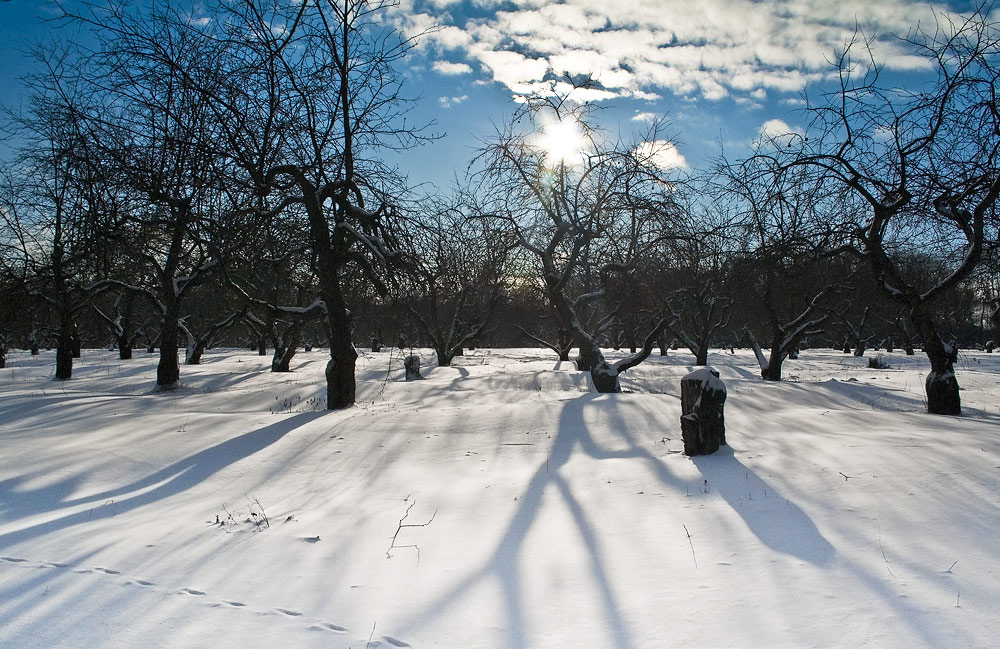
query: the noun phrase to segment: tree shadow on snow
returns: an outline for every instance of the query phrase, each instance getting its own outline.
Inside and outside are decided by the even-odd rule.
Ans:
[[[732,448],[727,446],[711,455],[697,456],[691,459],[705,478],[705,488],[720,494],[763,544],[774,551],[789,555],[820,566],[829,564],[835,553],[833,546],[824,538],[810,518],[796,505],[786,498],[736,458]]]
[[[575,530],[587,551],[590,571],[604,611],[605,623],[616,649],[631,649],[635,647],[605,564],[600,539],[584,507],[575,495],[567,479],[559,473],[575,453],[581,452],[593,460],[616,459],[636,459],[647,465],[664,485],[681,490],[687,486],[669,471],[660,459],[638,444],[624,424],[610,427],[618,434],[618,448],[604,448],[594,440],[585,423],[584,412],[588,407],[611,408],[613,403],[593,403],[614,399],[609,395],[588,394],[566,402],[560,416],[558,430],[547,459],[538,467],[523,495],[518,498],[519,506],[501,539],[485,564],[423,609],[408,626],[410,631],[437,617],[476,588],[494,581],[500,588],[507,618],[508,646],[512,649],[523,649],[532,644],[521,594],[522,584],[526,581],[520,557],[529,531],[538,519],[543,499],[550,488],[558,494],[573,518]]]
[[[230,439],[191,455],[125,486],[70,500],[61,499],[73,491],[72,480],[63,485],[45,487],[38,491],[24,491],[17,488],[21,480],[13,479],[0,482],[0,501],[8,504],[4,515],[14,520],[50,510],[70,508],[89,504],[93,506],[52,520],[0,535],[0,549],[78,525],[118,515],[181,493],[196,486],[221,470],[242,460],[272,445],[291,431],[323,415],[320,411],[294,415],[275,423]],[[47,502],[54,497],[60,500],[56,503]]]

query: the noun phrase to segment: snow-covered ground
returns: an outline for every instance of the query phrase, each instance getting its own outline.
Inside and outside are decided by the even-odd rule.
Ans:
[[[424,367],[425,381],[403,382],[399,352],[367,355],[359,361],[359,405],[349,411],[323,411],[323,351],[296,355],[291,374],[270,374],[268,358],[235,350],[207,352],[203,366],[182,368],[183,388],[171,394],[152,391],[156,359],[143,353],[124,363],[112,352],[87,350],[69,382],[52,381],[53,357],[13,352],[0,376],[0,648],[98,648],[495,648],[832,647],[1000,647],[1000,354],[962,354],[963,418],[923,414],[923,356],[883,355],[891,369],[868,370],[867,359],[814,349],[785,365],[786,382],[765,385],[748,350],[709,356],[727,386],[727,449],[695,460],[681,455],[679,378],[691,370],[689,354],[654,357],[624,377],[622,395],[590,393],[586,377],[541,350],[476,350],[450,368]]]

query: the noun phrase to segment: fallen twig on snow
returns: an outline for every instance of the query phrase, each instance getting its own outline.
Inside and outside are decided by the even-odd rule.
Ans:
[[[399,545],[396,544],[397,537],[403,528],[422,527],[428,526],[434,519],[437,513],[436,509],[429,520],[424,523],[415,523],[407,524],[404,522],[408,517],[411,510],[415,505],[417,501],[410,502],[405,512],[403,517],[399,520],[396,532],[393,536],[390,546],[386,552],[387,558],[392,558],[391,549],[411,548],[416,549],[418,565],[420,560],[420,551],[419,546],[415,544]]]

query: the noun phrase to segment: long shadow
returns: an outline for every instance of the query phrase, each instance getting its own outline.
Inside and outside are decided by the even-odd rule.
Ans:
[[[95,504],[92,508],[0,535],[0,549],[77,525],[117,515],[165,499],[194,487],[219,471],[272,445],[291,431],[325,414],[316,412],[298,414],[273,424],[225,441],[187,457],[125,486],[84,497],[57,503],[55,508],[71,507],[89,503]],[[44,496],[33,492],[14,492],[17,482],[8,480],[0,485],[0,500],[8,504],[7,512],[13,514],[14,520],[35,514],[47,509],[39,509],[37,499]],[[58,489],[48,492],[49,496],[66,491]]]
[[[742,518],[748,527],[763,544],[774,551],[793,556],[820,566],[830,564],[835,554],[833,546],[824,538],[810,518],[796,505],[782,495],[736,458],[731,447],[726,446],[710,456],[695,456],[692,460],[704,477],[707,488],[719,493]],[[768,515],[775,510],[781,511],[777,516]]]
[[[726,367],[735,373],[746,379],[758,381],[762,381],[759,371],[755,372],[735,364]]]
[[[588,553],[590,569],[601,598],[606,623],[617,649],[631,649],[634,645],[604,561],[598,536],[566,479],[559,472],[578,449],[594,460],[633,458],[650,465],[662,483],[681,490],[683,482],[671,474],[664,464],[650,452],[638,446],[624,425],[614,429],[626,444],[622,449],[606,449],[597,444],[586,427],[584,410],[597,399],[611,400],[609,395],[588,394],[567,402],[561,413],[557,433],[546,461],[540,464],[519,501],[520,505],[494,551],[482,566],[424,608],[408,625],[411,630],[419,628],[440,615],[479,585],[495,580],[502,594],[508,625],[508,646],[512,649],[523,649],[530,644],[521,592],[523,578],[520,557],[528,533],[539,516],[541,503],[548,488],[554,486],[572,516],[578,533]],[[612,404],[602,403],[596,407],[608,407]]]

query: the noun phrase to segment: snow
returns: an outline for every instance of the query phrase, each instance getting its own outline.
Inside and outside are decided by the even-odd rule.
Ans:
[[[693,370],[690,355],[654,356],[622,377],[623,394],[588,393],[588,378],[543,350],[477,350],[455,359],[455,367],[426,367],[423,381],[404,382],[400,352],[369,353],[359,360],[359,406],[344,412],[323,411],[325,353],[297,353],[291,374],[269,373],[270,358],[235,350],[207,352],[201,366],[183,366],[180,390],[155,392],[155,354],[120,362],[116,352],[86,349],[70,382],[52,381],[54,355],[12,351],[0,380],[0,645],[7,649],[75,647],[127,648],[348,647],[480,648],[839,647],[1000,647],[1000,545],[1000,354],[963,353],[958,363],[965,417],[923,414],[925,358],[882,353],[892,369],[870,370],[865,358],[812,349],[785,363],[786,382],[760,381],[752,351],[709,355],[727,388],[726,433],[730,447],[693,460],[681,454],[679,380]]]
[[[692,371],[682,378],[690,381],[702,384],[702,389],[706,389],[712,392],[719,392],[726,393],[725,383],[721,380],[720,375],[715,369],[710,366],[703,366]]]

